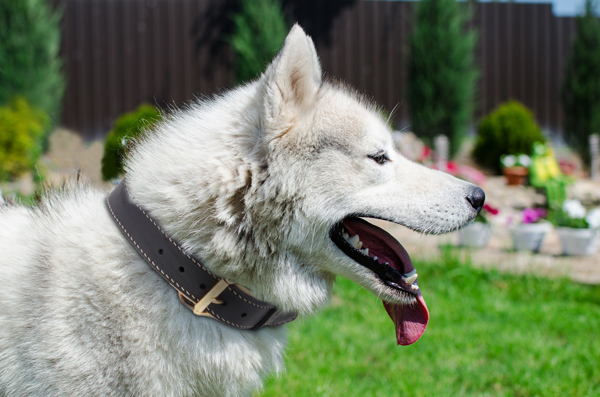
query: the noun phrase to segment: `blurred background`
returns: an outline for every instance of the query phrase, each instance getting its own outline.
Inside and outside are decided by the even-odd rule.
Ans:
[[[297,21],[314,40],[325,74],[357,88],[380,105],[391,126],[398,149],[410,159],[476,183],[486,190],[488,204],[472,226],[446,236],[421,236],[394,225],[385,225],[423,266],[437,285],[430,295],[437,302],[438,318],[453,313],[420,347],[411,347],[430,379],[420,386],[390,376],[387,371],[411,371],[407,362],[385,361],[390,323],[373,317],[357,301],[370,300],[344,281],[336,289],[333,308],[320,316],[315,326],[293,325],[291,336],[299,350],[290,354],[288,384],[274,379],[267,394],[282,395],[318,394],[323,395],[392,395],[400,391],[413,395],[480,394],[517,395],[600,395],[597,335],[600,274],[598,251],[600,220],[599,148],[600,118],[600,6],[592,0],[503,1],[259,0],[1,0],[0,5],[0,190],[5,199],[34,206],[45,186],[79,174],[107,190],[120,176],[129,143],[143,131],[150,131],[165,114],[258,77],[282,45],[289,28]],[[359,363],[356,352],[344,350],[365,335],[350,325],[332,328],[327,316],[351,323],[367,321],[378,325],[369,338],[368,361]],[[311,334],[322,342],[310,354],[299,351],[313,346],[302,335]],[[452,283],[457,275],[476,292],[470,295]],[[471,308],[472,317],[454,311],[457,306]],[[526,320],[508,321],[511,310]],[[343,333],[341,340],[322,337],[330,333]],[[337,346],[334,352],[318,348],[330,344]],[[500,301],[509,302],[505,307],[489,308]],[[578,313],[577,317],[562,316],[564,312]],[[527,357],[513,362],[516,353]],[[485,309],[477,305],[490,300]],[[490,334],[506,335],[495,340]]]
[[[448,135],[451,157],[463,150],[464,137],[475,136],[480,119],[504,103],[514,99],[528,108],[546,137],[559,146],[577,141],[573,135],[589,136],[600,127],[592,114],[575,124],[569,118],[580,118],[575,109],[597,105],[597,78],[593,70],[597,32],[581,33],[579,40],[586,54],[577,54],[578,17],[586,14],[586,0],[460,2],[438,1],[281,0],[245,2],[241,0],[57,0],[3,1],[0,85],[0,100],[5,106],[16,98],[26,99],[28,105],[45,113],[45,140],[57,126],[71,131],[86,143],[105,139],[119,117],[145,103],[167,111],[200,97],[209,96],[256,77],[277,51],[289,27],[297,21],[315,41],[325,73],[358,88],[391,113],[394,129],[413,132],[431,148],[434,136]],[[589,86],[589,93],[570,95],[582,86]],[[487,168],[498,169],[497,163],[487,163]],[[419,3],[431,4],[418,10]],[[589,59],[590,64],[580,64],[582,59]],[[46,141],[41,151],[49,149]],[[588,153],[579,154],[588,160]],[[587,109],[578,112],[594,113]]]
[[[514,99],[527,108],[546,138],[560,148],[569,143],[584,160],[565,158],[574,167],[588,172],[588,136],[600,128],[591,108],[597,104],[598,89],[594,69],[597,56],[597,19],[590,3],[587,20],[579,17],[586,15],[586,0],[458,2],[438,1],[280,0],[276,1],[208,0],[57,0],[3,1],[0,83],[0,103],[6,105],[23,98],[34,111],[44,111],[42,146],[40,154],[49,150],[49,136],[58,127],[71,131],[86,144],[106,139],[119,117],[146,103],[166,112],[198,98],[220,92],[257,76],[277,51],[289,27],[297,21],[315,41],[325,73],[361,90],[392,114],[391,119],[395,130],[412,132],[429,147],[433,147],[433,138],[439,135],[449,136],[449,158],[470,149],[480,120],[502,104]],[[6,172],[11,166],[3,164],[3,180],[13,179],[26,170]],[[498,160],[478,163],[499,173]],[[100,179],[95,171],[91,179]],[[582,26],[578,35],[578,19]]]

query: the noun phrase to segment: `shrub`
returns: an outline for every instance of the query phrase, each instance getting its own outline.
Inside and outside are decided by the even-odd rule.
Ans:
[[[284,15],[281,9],[281,3],[277,0],[255,0],[251,1],[240,1],[240,11],[232,17],[235,28],[234,34],[228,39],[236,54],[235,65],[236,83],[241,83],[258,77],[283,44],[288,30]]]
[[[600,76],[598,72],[600,68],[600,21],[594,14],[592,1],[588,0],[586,4],[586,10],[584,15],[577,18],[576,33],[565,67],[564,79],[561,89],[561,96],[565,119],[564,131],[566,140],[580,155],[586,168],[590,167],[589,135],[600,131]]]
[[[0,106],[9,103],[14,97],[23,96],[31,105],[44,111],[56,120],[59,116],[65,84],[65,80],[61,70],[62,63],[59,57],[60,37],[60,13],[52,10],[45,0],[9,0],[0,2]]]
[[[114,127],[109,133],[106,139],[102,161],[102,175],[104,180],[109,180],[117,177],[123,173],[123,159],[126,154],[127,142],[140,136],[143,131],[148,129],[157,124],[162,118],[160,111],[151,105],[143,104],[134,111],[123,115],[116,121]]]
[[[409,104],[412,129],[427,145],[432,146],[433,140],[437,135],[446,135],[449,139],[451,156],[458,152],[471,119],[474,105],[475,86],[479,73],[475,65],[473,52],[477,39],[477,34],[474,30],[468,31],[466,26],[471,17],[471,6],[458,3],[454,0],[423,0],[415,4],[416,24],[409,43],[410,52],[407,81],[407,99]]]
[[[526,154],[530,156],[535,142],[544,143],[546,140],[530,111],[517,101],[510,101],[501,105],[480,121],[478,128],[478,135],[472,156],[480,165],[501,172],[500,158],[504,154]]]
[[[42,151],[42,139],[49,123],[48,116],[42,111],[31,107],[24,98],[17,98],[7,106],[0,107],[0,180],[7,180],[16,178],[34,167]]]

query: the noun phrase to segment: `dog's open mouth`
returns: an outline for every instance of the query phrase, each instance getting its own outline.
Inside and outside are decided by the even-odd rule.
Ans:
[[[384,307],[396,325],[397,341],[399,345],[408,345],[416,342],[423,333],[427,325],[429,318],[428,310],[417,283],[417,273],[408,254],[402,245],[387,232],[361,218],[355,217],[348,217],[332,228],[330,235],[332,240],[339,249],[359,264],[367,268],[376,274],[384,285],[388,287],[401,298],[409,298],[413,302],[405,305],[383,301]]]

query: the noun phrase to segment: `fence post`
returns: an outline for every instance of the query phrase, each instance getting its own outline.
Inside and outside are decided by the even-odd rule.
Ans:
[[[436,167],[439,170],[445,172],[447,171],[448,154],[449,147],[448,138],[444,135],[438,135],[434,140]]]
[[[599,167],[600,163],[599,144],[600,138],[598,134],[593,134],[589,136],[590,152],[591,156],[590,174],[590,178],[595,181],[598,177]]]

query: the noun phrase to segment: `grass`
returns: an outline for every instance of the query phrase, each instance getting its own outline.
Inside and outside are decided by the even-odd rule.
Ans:
[[[428,328],[419,341],[408,347],[396,347],[394,328],[381,303],[371,294],[346,279],[338,279],[331,306],[315,317],[296,321],[290,326],[286,373],[282,377],[269,380],[261,396],[441,396],[458,395],[529,396],[566,395],[585,396],[600,395],[600,287],[577,284],[563,279],[549,280],[530,275],[520,276],[476,269],[451,251],[446,251],[443,259],[434,263],[416,263],[420,282],[431,316]]]

